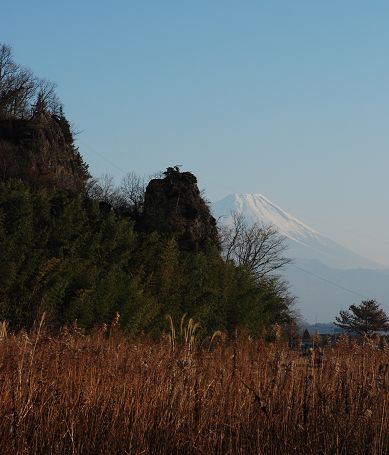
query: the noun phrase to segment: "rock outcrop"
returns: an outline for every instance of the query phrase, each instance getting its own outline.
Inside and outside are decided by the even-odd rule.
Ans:
[[[209,243],[219,245],[218,233],[215,220],[211,214],[209,208],[201,196],[197,184],[197,178],[189,172],[180,172],[177,167],[167,169],[164,178],[151,180],[146,189],[143,214],[143,227],[148,231],[156,231],[162,234],[174,235],[182,248],[189,250],[204,250]]]
[[[73,143],[73,139],[69,124],[64,116],[56,116],[43,111],[33,115],[31,119],[20,119],[12,118],[0,120],[0,182],[12,178],[19,178],[34,188],[51,188],[75,191],[82,191],[89,176],[87,166]]]

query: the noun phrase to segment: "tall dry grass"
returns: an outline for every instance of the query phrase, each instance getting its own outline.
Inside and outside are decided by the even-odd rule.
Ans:
[[[335,346],[326,348],[320,356],[315,354],[303,358],[280,342],[268,344],[262,340],[253,341],[243,337],[227,344],[218,337],[199,346],[176,342],[174,350],[167,339],[157,343],[149,341],[130,341],[121,336],[115,327],[98,329],[91,336],[85,336],[76,328],[62,331],[60,335],[52,338],[40,325],[31,333],[9,334],[3,325],[0,339],[0,452],[5,455],[12,454],[334,454],[389,454],[389,417],[387,411],[389,388],[389,352],[367,343],[361,346],[343,339]]]

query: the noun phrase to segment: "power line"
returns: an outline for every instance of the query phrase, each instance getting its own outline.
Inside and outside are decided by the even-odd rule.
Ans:
[[[368,299],[368,297],[358,292],[340,285],[337,283],[323,277],[313,272],[304,269],[300,267],[293,264],[290,264],[294,267],[299,270],[316,278],[333,286],[339,289],[346,291],[364,299]]]
[[[94,149],[95,148],[91,146],[85,142],[80,140],[81,139],[77,139],[77,143],[78,142],[85,147],[91,152],[96,155],[97,155],[109,164],[118,170],[124,175],[127,173],[120,167],[112,161],[107,158],[101,153]]]

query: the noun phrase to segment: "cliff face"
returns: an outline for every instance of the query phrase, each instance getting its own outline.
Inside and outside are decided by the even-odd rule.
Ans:
[[[192,250],[196,249],[203,250],[208,242],[219,245],[218,235],[215,220],[212,216],[207,205],[201,197],[197,184],[196,176],[188,172],[181,173],[177,168],[169,168],[165,173],[165,178],[151,180],[146,189],[143,216],[143,225],[147,231],[155,231],[165,234],[173,234],[184,249]]]
[[[31,119],[5,119],[0,121],[0,180],[6,180],[12,178],[19,178],[34,188],[51,188],[75,191],[82,191],[89,176],[87,166],[74,146],[73,139],[68,122],[63,116],[56,116],[43,112],[35,114]]]

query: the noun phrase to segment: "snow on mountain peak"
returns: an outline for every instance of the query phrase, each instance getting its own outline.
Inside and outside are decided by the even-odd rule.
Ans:
[[[230,223],[232,219],[232,212],[236,212],[243,215],[248,221],[274,225],[280,233],[297,242],[304,242],[308,239],[319,236],[319,233],[285,211],[261,194],[257,193],[253,194],[247,193],[236,193],[228,196],[214,205],[216,215],[222,218],[224,223]]]
[[[253,194],[247,193],[237,193],[228,195],[228,196],[212,205],[213,215],[224,224],[230,224],[232,221],[232,214],[235,212],[242,215],[251,223],[258,222],[265,225],[272,224],[283,235],[289,239],[289,257],[312,260],[317,260],[331,267],[342,268],[379,268],[380,265],[358,255],[321,234],[279,207],[261,194],[257,193]]]

